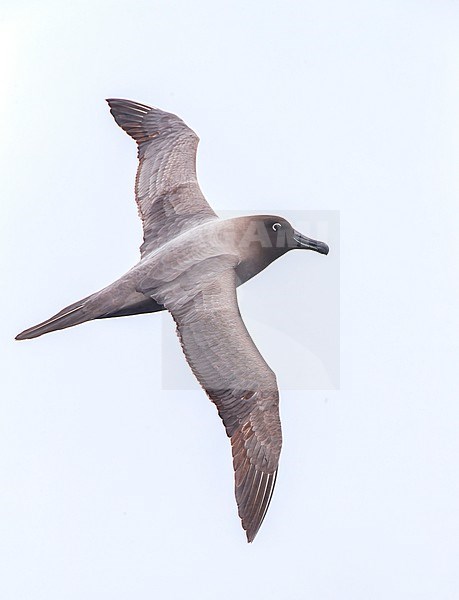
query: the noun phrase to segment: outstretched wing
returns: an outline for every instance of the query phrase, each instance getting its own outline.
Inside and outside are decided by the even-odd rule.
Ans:
[[[274,489],[282,440],[279,412],[279,396],[275,375],[262,357],[250,336],[242,320],[237,303],[235,273],[233,268],[228,268],[229,256],[214,258],[215,264],[206,266],[206,271],[219,274],[198,291],[189,289],[197,281],[196,272],[190,279],[176,280],[177,292],[171,294],[170,283],[163,297],[157,289],[156,294],[173,315],[177,325],[177,330],[186,359],[198,380],[216,406],[231,440],[235,478],[235,493],[240,517],[249,542],[253,540],[264,518]]]
[[[141,249],[142,257],[157,249],[184,231],[209,220],[216,219],[217,216],[206,201],[198,185],[196,173],[196,155],[199,138],[181,119],[174,115],[139,103],[121,99],[107,99],[112,114],[117,124],[137,142],[139,163],[135,187],[136,200],[143,225],[144,239]]]

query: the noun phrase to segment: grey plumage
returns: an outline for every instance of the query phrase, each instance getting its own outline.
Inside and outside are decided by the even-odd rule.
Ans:
[[[211,219],[218,218],[206,201],[198,185],[196,173],[196,154],[199,138],[181,119],[172,114],[151,108],[142,104],[115,99],[108,99],[110,111],[118,124],[137,142],[139,163],[136,178],[135,189],[136,199],[144,230],[144,242],[141,247],[142,257],[163,245],[181,232]]]
[[[19,334],[16,339],[34,338],[49,332],[96,319],[167,310],[172,314],[183,351],[194,374],[216,407],[231,440],[235,481],[235,492],[240,517],[249,542],[253,540],[265,516],[275,485],[282,440],[279,412],[279,395],[275,375],[261,356],[243,323],[237,303],[236,288],[288,251],[295,248],[311,249],[324,254],[329,253],[326,244],[301,236],[284,218],[267,215],[220,220],[205,199],[198,185],[195,166],[198,137],[175,115],[128,100],[111,99],[107,102],[116,121],[137,143],[139,163],[136,179],[135,192],[144,235],[139,263],[119,279],[102,290],[64,309],[48,320]]]

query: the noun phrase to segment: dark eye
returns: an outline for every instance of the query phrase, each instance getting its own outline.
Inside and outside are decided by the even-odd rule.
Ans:
[[[278,229],[282,227],[283,226],[279,223],[275,223],[272,225],[272,229],[275,231],[279,230]]]

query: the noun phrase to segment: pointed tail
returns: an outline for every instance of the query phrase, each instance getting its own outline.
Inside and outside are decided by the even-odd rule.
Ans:
[[[45,321],[21,332],[14,339],[21,340],[35,338],[47,333],[77,325],[89,320],[96,318],[94,311],[89,310],[88,302],[90,296],[68,306],[52,317]]]
[[[50,332],[74,326],[91,320],[162,311],[164,307],[145,295],[136,291],[133,285],[126,285],[123,278],[109,286],[79,301],[68,306],[47,320],[18,334],[15,339],[20,340],[35,338]]]

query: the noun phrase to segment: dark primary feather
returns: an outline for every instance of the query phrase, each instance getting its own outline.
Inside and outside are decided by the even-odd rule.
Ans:
[[[110,110],[118,125],[137,142],[139,163],[136,179],[135,189],[136,199],[144,230],[144,241],[141,247],[142,258],[184,231],[209,220],[216,219],[216,215],[205,199],[197,182],[196,167],[196,155],[199,138],[181,119],[174,115],[148,106],[127,100],[117,99],[107,99]]]
[[[203,268],[202,275],[207,274],[206,284],[195,268],[191,277],[186,274],[162,285],[158,284],[153,292],[157,301],[163,303],[173,315],[177,325],[177,330],[186,359],[198,380],[216,406],[231,440],[235,475],[235,493],[240,517],[249,542],[253,540],[264,518],[274,489],[282,440],[279,412],[279,395],[275,376],[259,352],[243,323],[238,307],[236,293],[236,276],[229,256],[214,257]]]

